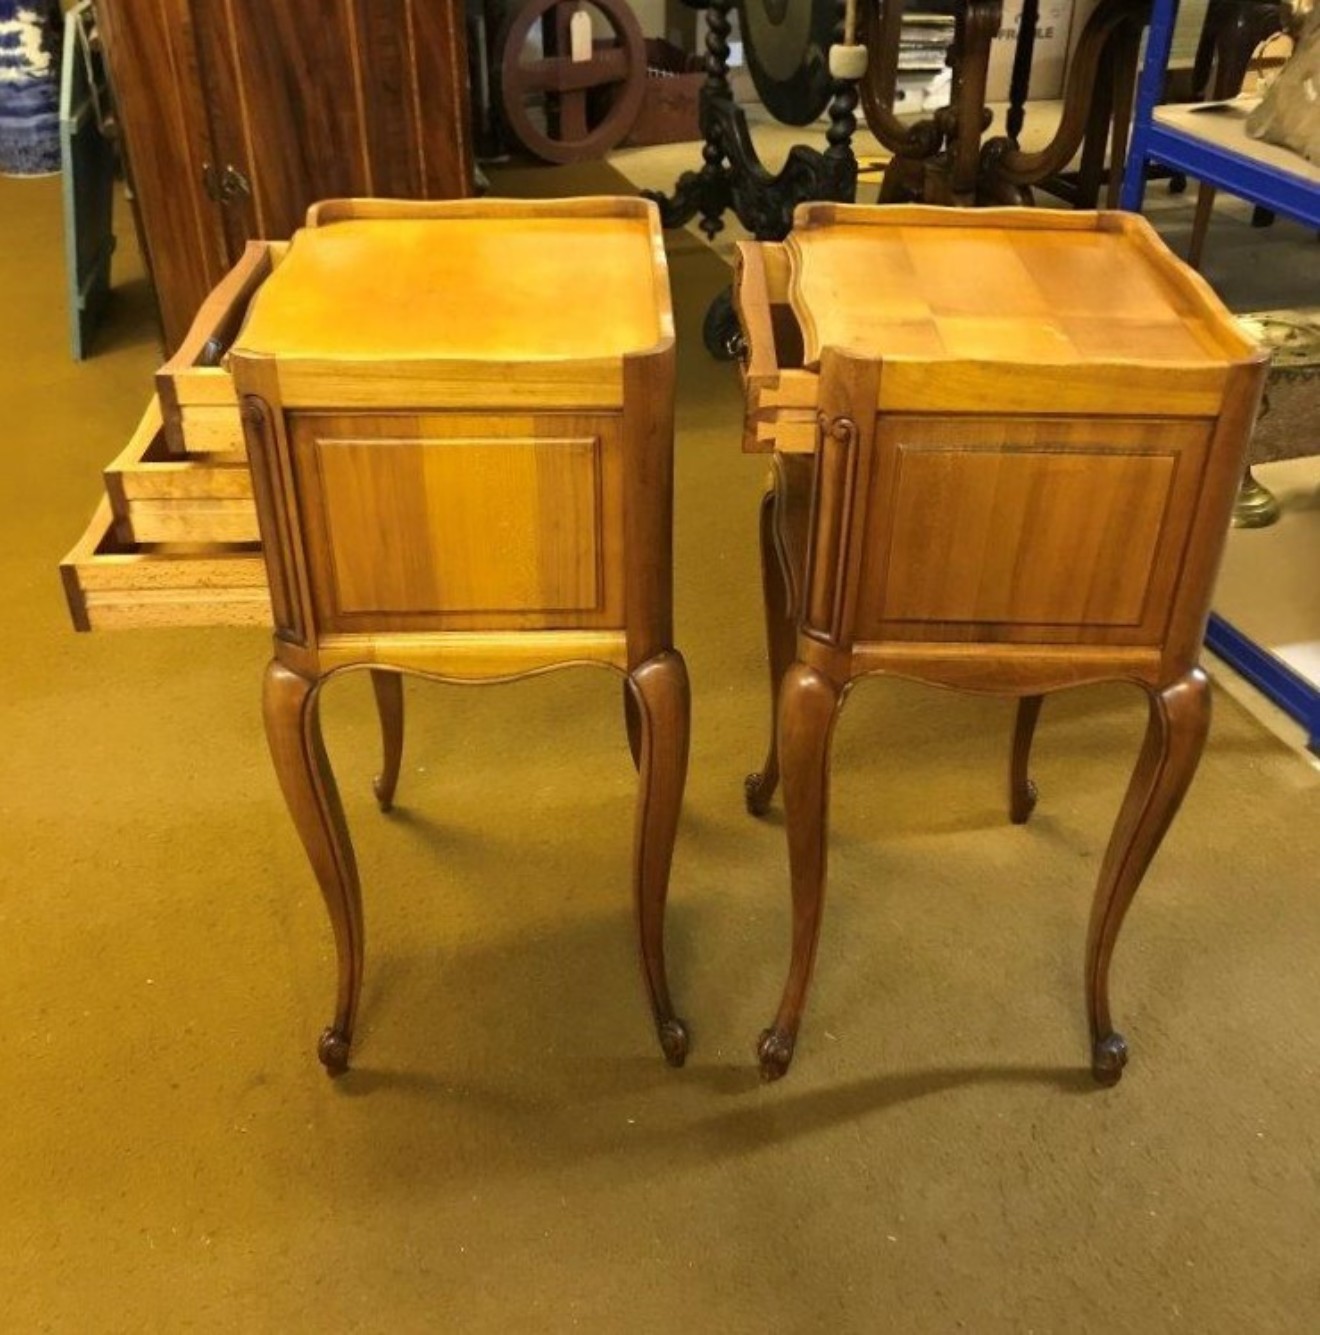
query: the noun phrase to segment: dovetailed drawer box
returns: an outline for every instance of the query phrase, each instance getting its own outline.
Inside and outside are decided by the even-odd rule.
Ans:
[[[813,453],[816,443],[816,421],[819,375],[805,368],[802,331],[791,305],[791,268],[787,248],[783,243],[769,242],[739,247],[735,259],[736,275],[734,293],[746,349],[740,368],[746,397],[744,448],[749,452]]]
[[[165,448],[171,453],[235,454],[244,457],[242,427],[231,379],[222,362],[242,326],[253,297],[287,252],[287,243],[250,241],[238,262],[203,303],[181,347],[155,375],[156,393],[163,420]]]
[[[250,243],[240,261],[200,309],[184,345],[156,376],[156,392],[126,447],[104,471],[105,496],[82,537],[60,566],[73,624],[80,630],[162,626],[269,625],[270,602],[249,468],[231,376],[220,363],[243,324],[251,298],[282,257],[284,244]]]
[[[257,544],[137,544],[124,542],[118,535],[108,500],[102,500],[86,533],[61,563],[61,573],[75,629],[90,630],[176,626],[269,625],[270,601],[263,557]]]
[[[123,543],[257,543],[259,537],[250,470],[244,452],[206,453],[191,451],[180,454],[169,451],[158,403],[153,399],[127,447],[104,472],[105,485],[115,522],[116,537]]]

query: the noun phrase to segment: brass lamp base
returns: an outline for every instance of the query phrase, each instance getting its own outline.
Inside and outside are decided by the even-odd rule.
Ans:
[[[1234,528],[1261,528],[1270,526],[1277,522],[1280,512],[1278,501],[1272,493],[1255,479],[1249,468],[1245,474],[1234,506],[1232,522]]]

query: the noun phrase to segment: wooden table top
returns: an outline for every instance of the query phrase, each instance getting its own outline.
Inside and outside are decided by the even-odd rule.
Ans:
[[[370,361],[446,360],[504,362],[613,358],[654,347],[667,333],[668,309],[662,309],[663,253],[647,216],[546,216],[543,205],[536,214],[407,218],[359,218],[299,230],[286,256],[257,294],[234,350],[292,358]]]
[[[935,361],[965,359],[1026,364],[1132,363],[1223,365],[1248,355],[1250,346],[1204,281],[1171,255],[1144,221],[1131,215],[1021,209],[951,210],[920,206],[879,208],[807,205],[788,241],[791,275],[790,300],[803,330],[806,362],[813,365],[826,345],[880,357]]]

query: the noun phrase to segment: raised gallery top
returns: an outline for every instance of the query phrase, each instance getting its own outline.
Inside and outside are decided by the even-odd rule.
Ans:
[[[1223,365],[1252,358],[1256,351],[1203,280],[1168,251],[1144,219],[1131,214],[1019,209],[956,210],[923,206],[856,207],[820,204],[801,206],[787,244],[791,270],[790,302],[803,331],[806,365],[817,363],[822,349],[831,346],[886,360],[968,360],[1032,365],[1105,363]]]
[[[315,206],[281,262],[258,293],[233,348],[237,352],[305,360],[539,362],[611,359],[650,349],[672,335],[662,241],[653,207],[638,200],[503,201],[486,199],[418,205],[424,217],[370,216],[371,202],[353,201],[352,216],[340,216],[336,202]]]

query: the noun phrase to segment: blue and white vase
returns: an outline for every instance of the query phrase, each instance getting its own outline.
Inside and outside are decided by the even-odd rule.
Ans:
[[[61,163],[59,112],[60,43],[59,8],[57,0],[0,0],[0,175],[30,176],[59,172]]]

